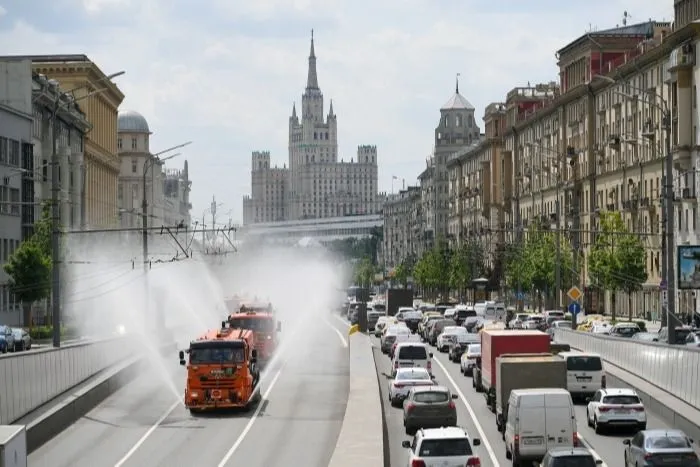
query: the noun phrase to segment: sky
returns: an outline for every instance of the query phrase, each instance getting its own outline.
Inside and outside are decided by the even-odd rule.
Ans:
[[[107,75],[122,70],[127,72],[114,80],[126,96],[121,109],[135,110],[145,116],[153,133],[150,146],[154,153],[187,141],[193,141],[168,167],[180,167],[186,158],[189,163],[194,218],[199,217],[216,196],[220,223],[242,221],[242,197],[250,192],[251,151],[269,150],[274,164],[287,164],[288,121],[294,101],[299,104],[306,82],[310,35],[313,28],[319,80],[326,106],[332,98],[339,128],[339,158],[354,158],[358,144],[377,145],[380,191],[398,191],[403,183],[414,184],[433,148],[434,130],[439,121],[439,109],[454,93],[456,75],[460,73],[460,91],[475,107],[479,122],[488,103],[503,101],[510,88],[558,80],[555,52],[591,29],[606,29],[621,24],[626,10],[629,24],[673,19],[673,0],[588,0],[582,3],[541,0],[198,0],[0,0],[0,54],[87,54]]]

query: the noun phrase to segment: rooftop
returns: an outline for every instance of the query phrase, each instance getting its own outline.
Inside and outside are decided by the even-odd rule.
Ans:
[[[465,98],[459,93],[455,93],[441,108],[440,110],[475,110],[475,107]]]
[[[140,133],[151,134],[148,123],[144,116],[135,111],[129,110],[122,111],[119,111],[118,118],[118,133]]]

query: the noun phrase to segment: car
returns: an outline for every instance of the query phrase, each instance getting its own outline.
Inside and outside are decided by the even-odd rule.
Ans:
[[[384,333],[381,338],[380,343],[380,348],[383,353],[388,354],[391,350],[394,343],[399,340],[399,336],[410,336],[410,330],[404,326],[391,325],[387,327]]]
[[[539,463],[539,467],[595,467],[603,463],[602,459],[594,457],[592,453],[588,449],[581,447],[573,447],[569,448],[554,448],[549,450],[546,454],[541,463]]]
[[[471,344],[480,344],[480,335],[468,333],[463,333],[451,337],[450,341],[448,343],[448,355],[450,360],[455,363],[459,363],[462,355]]]
[[[641,431],[646,429],[647,419],[645,408],[635,390],[627,388],[604,388],[595,392],[592,398],[588,398],[587,417],[588,425],[594,428],[596,433],[600,434],[608,428],[617,427],[628,427]]]
[[[32,341],[31,337],[27,331],[21,328],[12,328],[13,335],[14,339],[14,350],[19,351],[30,350],[32,345]]]
[[[389,384],[388,393],[388,399],[392,406],[397,407],[401,404],[413,387],[420,386],[431,386],[435,384],[433,378],[427,370],[423,368],[399,368],[396,373],[393,379]]]
[[[403,441],[402,446],[408,450],[407,467],[426,465],[480,467],[481,463],[480,458],[474,452],[473,448],[481,445],[479,438],[471,438],[464,428],[454,426],[428,429],[422,429],[417,431],[412,441]]]
[[[8,326],[0,325],[0,352],[5,353],[9,351],[14,353],[15,349],[15,342],[14,335],[12,329]]]
[[[403,320],[407,327],[415,334],[418,330],[418,326],[422,319],[422,314],[420,311],[412,310],[403,312]]]
[[[442,319],[433,321],[429,323],[429,329],[428,334],[426,337],[426,341],[432,345],[437,347],[437,340],[439,335],[443,332],[444,328],[451,326],[456,327],[454,320],[448,319]]]
[[[629,322],[624,322],[615,324],[610,330],[609,334],[614,337],[631,338],[635,334],[642,332],[638,324]]]
[[[459,398],[457,395],[451,393],[447,387],[435,385],[433,386],[419,386],[411,389],[403,403],[403,423],[407,434],[413,434],[420,428],[437,428],[445,426],[457,426],[457,412],[454,400]]]
[[[432,359],[433,355],[429,350],[427,344],[414,341],[395,343],[396,347],[392,349],[392,376],[395,376],[397,369],[402,368],[417,368],[415,367],[425,368],[428,372],[432,374]]]
[[[625,446],[624,455],[624,467],[637,467],[655,465],[671,465],[681,467],[698,467],[700,463],[692,445],[693,441],[683,431],[675,429],[654,429],[640,431],[631,439],[622,440]]]
[[[449,342],[452,336],[455,336],[459,334],[468,334],[467,329],[461,326],[451,325],[453,326],[445,326],[442,331],[437,337],[435,347],[441,352],[445,352],[448,350]]]
[[[477,364],[477,359],[481,358],[481,344],[469,344],[466,350],[462,355],[460,361],[460,372],[466,376],[472,376],[473,371]]]

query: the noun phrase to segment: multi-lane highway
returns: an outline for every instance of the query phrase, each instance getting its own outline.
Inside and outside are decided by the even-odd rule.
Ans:
[[[177,365],[177,356],[165,364],[156,364],[137,379],[116,393],[68,429],[30,455],[29,464],[36,467],[98,467],[183,466],[222,467],[238,465],[280,466],[285,465],[326,466],[334,450],[345,412],[348,394],[348,349],[341,323],[320,319],[294,338],[288,338],[281,348],[281,358],[267,370],[262,383],[263,403],[248,413],[235,413],[192,416],[181,404],[185,370]]]
[[[506,460],[504,446],[501,435],[496,428],[495,416],[486,406],[483,394],[475,392],[472,387],[471,380],[460,373],[458,364],[450,362],[448,356],[432,349],[434,355],[433,362],[433,372],[439,385],[444,385],[460,397],[457,402],[458,416],[458,423],[466,429],[470,435],[481,439],[483,445],[475,449],[481,459],[481,465],[485,467],[496,467],[510,465],[510,461]],[[411,438],[405,434],[402,419],[402,412],[400,408],[392,408],[388,402],[388,385],[390,381],[385,375],[390,373],[390,362],[388,356],[382,354],[378,347],[378,340],[374,340],[377,370],[387,423],[390,459],[390,466],[405,466],[407,462],[407,451],[401,447],[401,441]],[[612,467],[623,465],[623,440],[630,437],[629,433],[597,435],[587,426],[585,405],[578,405],[576,409],[578,432],[585,445],[604,462],[603,466]],[[670,427],[656,416],[648,411],[648,428],[657,428]]]

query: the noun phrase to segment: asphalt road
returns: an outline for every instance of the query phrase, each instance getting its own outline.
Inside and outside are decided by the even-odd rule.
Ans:
[[[465,428],[471,437],[479,437],[482,441],[482,446],[475,448],[481,459],[481,465],[485,467],[509,466],[511,462],[506,460],[504,444],[496,426],[495,415],[487,408],[483,394],[476,393],[472,387],[471,378],[461,375],[458,364],[450,362],[446,354],[442,354],[433,348],[433,372],[438,383],[447,387],[460,397],[457,403],[459,425]],[[406,466],[407,452],[401,446],[401,441],[411,439],[405,433],[402,418],[401,408],[392,408],[388,403],[388,385],[390,380],[382,374],[390,372],[390,362],[388,356],[382,354],[378,347],[378,340],[375,340],[375,356],[382,395],[389,437],[390,466]],[[576,409],[578,432],[585,446],[593,451],[594,455],[603,460],[603,467],[617,467],[623,463],[623,440],[632,436],[630,433],[611,433],[604,435],[598,435],[586,425],[586,405],[578,405]],[[648,428],[672,428],[653,414],[648,412]]]
[[[343,336],[347,334],[341,323],[330,321],[311,335],[298,339],[283,353],[283,357],[265,372],[261,388],[264,398],[258,408],[245,412],[192,416],[180,402],[185,370],[174,363],[156,373],[153,369],[120,390],[68,429],[29,456],[29,464],[35,467],[98,467],[185,466],[220,467],[242,465],[267,467],[297,465],[326,467],[333,452],[345,413],[349,387],[347,342]]]

